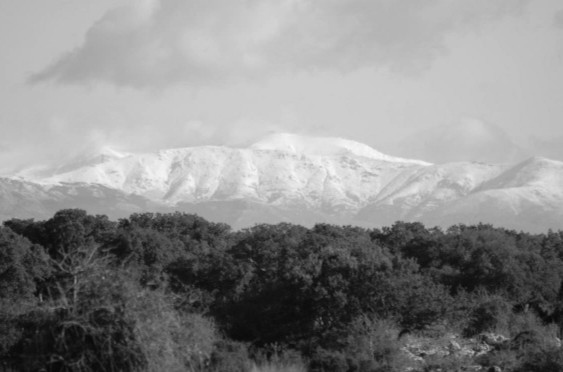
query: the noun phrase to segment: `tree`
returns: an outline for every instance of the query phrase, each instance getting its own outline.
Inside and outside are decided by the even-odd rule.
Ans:
[[[41,247],[32,244],[26,239],[18,235],[7,227],[0,227],[0,358],[5,356],[21,336],[21,330],[17,323],[18,317],[36,305],[35,295],[37,288],[37,283],[41,282],[49,273],[48,260]]]
[[[49,271],[47,257],[39,246],[33,245],[26,239],[18,235],[10,229],[6,227],[0,227],[0,299],[4,299],[10,301],[18,301],[22,299],[28,299],[32,297],[36,290],[36,284],[45,278]]]

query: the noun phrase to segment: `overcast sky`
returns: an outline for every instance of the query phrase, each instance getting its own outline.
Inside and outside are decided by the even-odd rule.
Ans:
[[[560,0],[115,0],[0,0],[0,171],[32,162],[57,161],[103,145],[131,152],[205,144],[242,145],[274,130],[355,139],[397,156],[405,152],[404,144],[424,133],[442,133],[435,127],[450,128],[464,127],[461,133],[478,132],[490,127],[523,147],[535,143],[563,142],[563,4]]]

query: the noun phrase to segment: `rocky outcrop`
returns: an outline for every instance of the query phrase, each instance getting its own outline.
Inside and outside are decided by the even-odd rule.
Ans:
[[[438,338],[424,337],[407,334],[401,338],[403,353],[410,362],[405,372],[423,372],[436,371],[447,372],[456,371],[503,372],[499,366],[486,363],[488,354],[503,350],[516,350],[527,346],[531,343],[538,342],[537,337],[533,332],[523,332],[510,339],[502,334],[484,333],[472,338],[463,338],[456,334],[450,333]],[[555,338],[547,341],[550,347],[561,347],[561,341]]]

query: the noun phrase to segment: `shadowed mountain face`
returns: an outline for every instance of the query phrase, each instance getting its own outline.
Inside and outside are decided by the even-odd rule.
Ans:
[[[455,161],[475,161],[499,163],[509,163],[523,160],[529,156],[527,152],[512,141],[506,132],[497,126],[480,121],[467,119],[454,124],[436,127],[409,137],[399,143],[396,152],[406,156],[421,159],[435,163],[443,163]]]
[[[167,150],[145,154],[114,154],[110,156],[88,157],[82,162],[73,161],[71,165],[39,173],[23,172],[10,178],[0,179],[0,196],[1,218],[46,218],[59,209],[74,207],[116,218],[143,211],[167,212],[177,210],[199,214],[211,220],[228,223],[237,229],[258,223],[292,222],[310,226],[318,222],[372,226],[388,225],[397,220],[420,221],[432,225],[447,226],[458,223],[486,222],[505,227],[534,231],[563,228],[563,163],[542,158],[533,158],[511,165],[500,165],[475,162],[462,162],[434,165],[420,161],[391,157],[360,143],[335,138],[308,138],[285,134],[272,136],[245,149],[210,146]]]

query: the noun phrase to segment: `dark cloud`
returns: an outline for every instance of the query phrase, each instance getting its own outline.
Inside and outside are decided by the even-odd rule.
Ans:
[[[106,81],[117,85],[137,87],[161,87],[177,83],[196,85],[241,78],[258,78],[275,73],[299,70],[332,69],[348,71],[367,66],[387,68],[404,72],[415,72],[425,69],[435,57],[446,51],[445,38],[450,32],[518,11],[526,0],[478,0],[453,2],[448,0],[150,0],[143,0],[131,6],[111,10],[88,30],[84,43],[29,79],[33,83],[51,80],[62,83],[82,83],[92,81]]]

